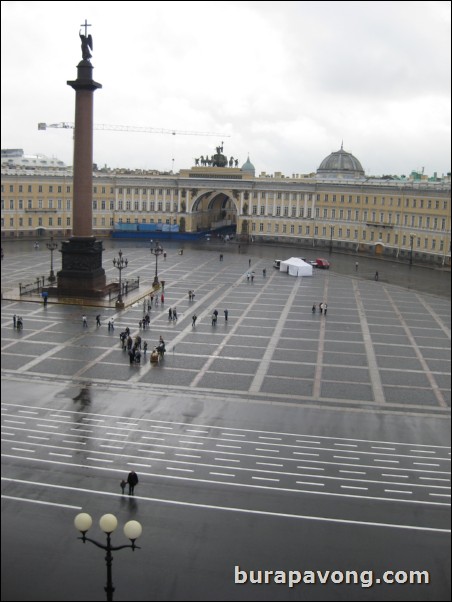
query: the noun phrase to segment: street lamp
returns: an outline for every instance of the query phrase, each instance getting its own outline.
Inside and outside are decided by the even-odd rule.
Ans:
[[[164,251],[162,247],[157,243],[156,244],[155,248],[150,247],[150,252],[154,255],[155,255],[156,260],[155,275],[153,283],[154,288],[159,286],[158,271],[158,256],[160,256]]]
[[[332,251],[333,239],[334,230],[334,226],[330,226],[330,243],[329,252],[331,255]]]
[[[119,292],[116,304],[119,308],[124,306],[122,298],[122,282],[121,275],[122,271],[128,264],[128,260],[121,255],[123,255],[122,250],[119,250],[119,257],[113,259],[113,264],[119,271]]]
[[[111,514],[106,514],[101,517],[99,521],[100,528],[107,536],[107,544],[104,545],[90,538],[86,537],[86,533],[92,525],[92,519],[90,515],[86,513],[80,513],[75,517],[74,522],[75,528],[82,533],[82,537],[78,537],[84,542],[88,541],[107,552],[105,559],[107,567],[107,583],[105,589],[107,596],[107,601],[113,601],[113,593],[115,589],[112,582],[112,552],[126,548],[131,548],[134,552],[135,548],[141,549],[135,545],[135,540],[142,534],[142,527],[139,522],[132,520],[127,522],[124,526],[124,533],[129,540],[133,543],[120,546],[112,546],[110,537],[112,532],[117,528],[118,522],[116,517]]]
[[[413,263],[413,244],[415,236],[415,234],[411,233],[410,234],[410,259],[409,261],[410,267]]]
[[[54,272],[53,265],[53,252],[57,249],[58,245],[58,243],[54,242],[53,237],[52,235],[50,241],[50,242],[46,243],[46,247],[50,250],[51,254],[51,259],[50,272],[49,279],[48,277],[49,282],[54,282],[56,279]]]

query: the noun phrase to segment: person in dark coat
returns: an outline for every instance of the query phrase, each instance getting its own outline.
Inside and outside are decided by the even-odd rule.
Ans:
[[[135,471],[133,469],[128,475],[127,482],[129,486],[129,495],[134,495],[134,489],[137,484],[138,484],[139,480],[137,475]]]

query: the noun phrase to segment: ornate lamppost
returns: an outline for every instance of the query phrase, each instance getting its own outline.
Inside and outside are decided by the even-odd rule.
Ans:
[[[118,297],[116,302],[116,306],[123,308],[124,304],[122,298],[122,277],[121,279],[122,270],[128,265],[128,261],[125,257],[124,259],[123,256],[122,250],[119,250],[119,257],[113,259],[113,264],[119,271],[119,292]]]
[[[56,279],[56,277],[54,273],[53,264],[53,253],[57,248],[58,247],[58,243],[54,242],[53,236],[51,236],[50,242],[46,242],[46,246],[49,251],[50,249],[51,255],[50,274],[48,278],[49,282],[53,283]]]
[[[410,256],[409,265],[412,266],[413,262],[413,244],[415,236],[415,234],[411,233],[410,234]]]
[[[74,522],[75,528],[82,533],[82,537],[78,537],[84,542],[88,541],[100,548],[106,551],[107,579],[106,587],[104,588],[107,595],[107,601],[113,601],[113,593],[115,589],[112,580],[112,552],[126,548],[131,548],[134,552],[135,548],[141,549],[135,543],[136,539],[142,534],[142,527],[139,522],[132,520],[127,522],[124,526],[124,533],[127,538],[131,540],[131,544],[116,546],[111,546],[111,533],[117,528],[118,522],[116,517],[112,514],[106,514],[101,517],[99,521],[100,528],[107,536],[107,544],[104,545],[90,538],[86,537],[86,533],[92,525],[92,519],[90,515],[86,513],[80,513],[75,517]]]
[[[155,256],[156,260],[155,271],[155,275],[153,283],[153,287],[158,287],[159,285],[158,272],[158,258],[164,251],[160,244],[156,243],[156,244],[155,248],[150,247],[150,252]]]

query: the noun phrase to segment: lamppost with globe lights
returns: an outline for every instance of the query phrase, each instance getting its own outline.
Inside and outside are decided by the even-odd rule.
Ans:
[[[142,526],[138,521],[132,520],[127,522],[124,526],[124,533],[127,538],[131,540],[131,544],[116,546],[111,546],[111,533],[117,528],[118,522],[116,517],[112,514],[106,514],[101,517],[99,521],[100,528],[107,536],[107,544],[105,545],[85,536],[92,525],[92,519],[90,515],[86,513],[80,513],[75,517],[74,522],[75,528],[82,533],[82,537],[78,537],[84,542],[88,541],[100,548],[106,551],[107,579],[105,590],[108,602],[113,601],[113,593],[115,589],[112,580],[112,552],[126,548],[131,548],[134,552],[135,548],[141,549],[135,543],[136,539],[142,534]]]
[[[51,251],[51,257],[50,274],[48,278],[48,282],[53,282],[57,279],[54,273],[53,264],[53,252],[57,249],[58,245],[58,243],[54,242],[53,236],[51,236],[50,242],[47,242],[46,245],[47,249]]]
[[[119,250],[119,257],[113,259],[113,264],[119,271],[119,292],[116,304],[117,307],[125,307],[122,299],[122,277],[121,279],[122,270],[128,265],[128,261],[125,257],[124,259],[123,256],[122,250]]]
[[[157,243],[156,244],[155,248],[150,248],[151,253],[155,256],[156,260],[155,275],[153,283],[154,288],[159,286],[158,271],[158,258],[164,251],[162,247]]]

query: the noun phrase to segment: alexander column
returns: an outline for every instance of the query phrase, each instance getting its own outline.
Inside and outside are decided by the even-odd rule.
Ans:
[[[72,235],[69,240],[62,243],[62,269],[58,274],[58,295],[98,297],[104,295],[106,282],[105,272],[102,266],[102,242],[95,239],[93,235],[92,222],[93,145],[93,98],[95,90],[103,86],[92,79],[93,67],[90,60],[93,47],[92,36],[87,34],[88,25],[85,19],[85,32],[80,34],[82,53],[82,59],[77,67],[77,80],[66,82],[76,91],[75,109],[73,176],[73,188]]]

